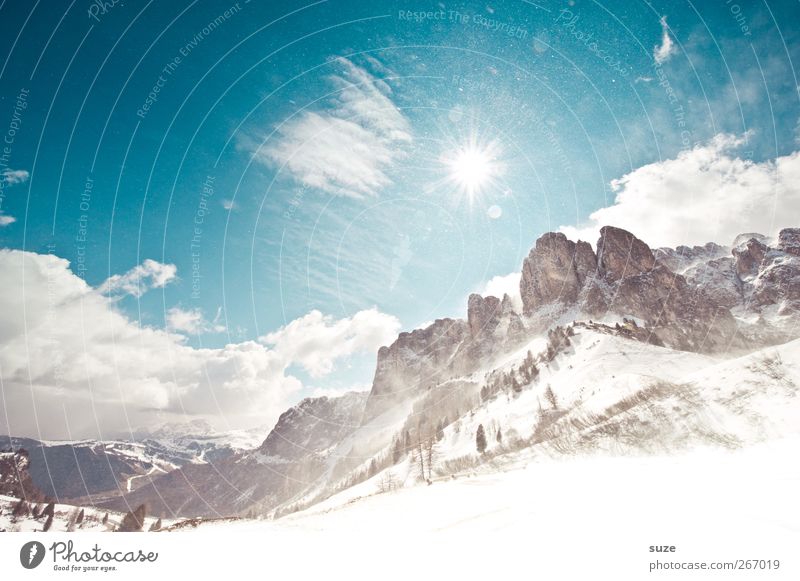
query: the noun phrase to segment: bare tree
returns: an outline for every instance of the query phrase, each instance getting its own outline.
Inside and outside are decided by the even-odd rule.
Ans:
[[[396,479],[394,475],[390,470],[386,470],[382,475],[379,481],[379,493],[385,493],[393,491],[398,487]]]
[[[420,473],[420,477],[422,480],[426,480],[424,458],[424,452],[422,440],[418,440],[416,448],[416,454],[418,461]]]

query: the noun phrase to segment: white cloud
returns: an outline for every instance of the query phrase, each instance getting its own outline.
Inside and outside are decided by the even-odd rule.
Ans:
[[[219,324],[221,310],[217,314],[214,321],[208,321],[204,316],[201,309],[183,309],[179,307],[173,307],[166,312],[166,326],[168,330],[193,335],[212,332],[221,333],[226,330],[224,325]]]
[[[13,185],[23,183],[29,179],[29,172],[25,170],[4,169],[0,174],[0,181],[5,185]],[[10,215],[4,214],[0,210],[0,227],[5,227],[16,222],[16,218]]]
[[[765,162],[755,162],[737,157],[734,150],[744,143],[744,138],[720,134],[706,144],[681,152],[676,158],[645,165],[610,183],[616,194],[615,204],[592,213],[588,224],[578,227],[563,227],[559,229],[571,238],[596,242],[601,225],[612,225],[629,230],[653,246],[675,246],[681,244],[701,244],[712,241],[729,245],[736,235],[745,232],[757,232],[773,236],[780,228],[797,226],[800,215],[800,151]]]
[[[25,170],[19,170],[7,169],[2,172],[2,181],[10,185],[12,185],[26,182],[29,178],[29,172]]]
[[[665,15],[660,20],[662,31],[662,41],[660,46],[656,45],[653,51],[653,56],[656,64],[662,64],[671,58],[677,51],[673,41],[669,33],[669,29]]]
[[[520,291],[520,286],[521,272],[514,272],[507,275],[493,277],[486,285],[480,294],[483,296],[493,296],[502,299],[504,294],[508,294],[511,300],[515,311],[521,313],[522,311],[522,303]]]
[[[328,77],[336,91],[335,97],[326,111],[305,111],[278,127],[275,135],[264,143],[264,135],[257,138],[246,136],[239,140],[239,146],[250,151],[263,163],[287,171],[298,181],[331,194],[358,198],[375,195],[382,188],[390,184],[391,180],[386,172],[402,155],[401,146],[411,140],[409,123],[390,98],[391,89],[384,81],[377,79],[364,69],[343,58],[336,60],[344,72]]]
[[[160,263],[151,259],[146,259],[142,264],[138,265],[122,275],[114,275],[108,278],[98,289],[102,294],[111,295],[129,295],[140,298],[144,293],[153,288],[162,288],[171,282],[176,278],[177,269],[175,265]]]
[[[238,205],[234,200],[226,198],[223,198],[221,202],[224,209],[229,211],[236,210],[240,207]]]
[[[115,308],[116,302],[71,273],[68,262],[54,256],[14,250],[0,250],[0,278],[4,283],[0,299],[0,371],[3,389],[0,410],[0,432],[51,438],[111,437],[133,426],[157,425],[166,421],[205,418],[233,428],[274,421],[303,386],[300,380],[286,372],[293,363],[303,365],[321,375],[334,368],[334,360],[359,350],[374,351],[397,326],[396,320],[371,309],[339,321],[312,313],[274,333],[269,345],[249,340],[215,349],[189,347],[181,335],[145,326],[131,320]]]
[[[260,339],[265,344],[270,346],[282,357],[302,366],[314,378],[329,374],[333,369],[336,360],[359,352],[369,352],[394,340],[401,327],[400,322],[394,317],[380,312],[375,308],[361,311],[349,318],[335,320],[330,316],[323,315],[320,311],[314,310]]]

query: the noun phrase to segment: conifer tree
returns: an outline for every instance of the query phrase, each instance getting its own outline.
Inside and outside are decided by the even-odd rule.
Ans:
[[[127,513],[123,519],[117,532],[138,532],[142,530],[146,514],[146,508],[144,504],[142,504],[135,510]]]
[[[487,445],[486,437],[484,428],[481,423],[478,427],[476,435],[476,443],[477,451],[481,454],[485,452]]]

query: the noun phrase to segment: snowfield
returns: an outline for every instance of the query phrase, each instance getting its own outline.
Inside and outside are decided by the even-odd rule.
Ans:
[[[487,578],[608,579],[798,579],[800,565],[795,558],[800,537],[800,504],[796,499],[800,484],[800,440],[797,436],[734,451],[706,448],[675,456],[606,457],[543,459],[495,473],[478,474],[382,493],[365,483],[312,508],[281,519],[210,523],[186,529],[210,539],[256,539],[270,547],[271,570],[307,577],[346,569],[354,579],[368,579],[380,567],[385,568],[378,578],[406,578],[413,571],[423,571],[423,578]],[[651,561],[716,562],[755,559],[781,559],[781,569],[761,572],[650,571]],[[649,553],[649,545],[677,545],[676,553],[666,556]],[[357,546],[358,560],[347,566],[340,558],[352,552]],[[404,560],[398,567],[385,567],[394,557]],[[315,559],[298,559],[298,553],[314,555]]]
[[[436,448],[430,485],[421,480],[417,456],[413,453],[398,464],[294,514],[277,519],[222,521],[179,529],[215,536],[224,531],[256,536],[279,546],[294,541],[314,551],[346,543],[363,548],[369,562],[392,558],[396,546],[407,559],[418,554],[425,571],[469,578],[526,572],[554,579],[642,579],[646,577],[676,579],[735,578],[694,571],[649,572],[650,563],[663,556],[649,553],[650,544],[678,544],[678,552],[667,559],[696,562],[744,559],[783,559],[782,569],[738,576],[743,579],[800,579],[800,564],[793,561],[800,535],[800,404],[800,340],[726,360],[639,343],[584,329],[572,338],[571,345],[516,396],[501,392],[445,428]],[[544,439],[516,447],[508,445],[509,438],[530,439],[537,433],[549,386],[559,398]],[[489,448],[481,458],[474,448],[477,425],[485,426]],[[527,348],[502,363],[509,369],[520,364]],[[437,563],[437,555],[447,555],[447,564]]]

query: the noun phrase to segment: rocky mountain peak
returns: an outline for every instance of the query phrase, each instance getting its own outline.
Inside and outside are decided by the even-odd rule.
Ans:
[[[524,313],[530,314],[542,306],[553,302],[570,303],[575,301],[587,278],[593,274],[597,267],[596,257],[589,244],[583,241],[575,242],[568,240],[563,233],[546,233],[537,240],[535,245],[523,263],[520,287]]]
[[[610,226],[601,227],[600,236],[597,245],[597,258],[598,272],[609,281],[615,281],[647,272],[653,269],[656,263],[654,255],[649,246],[627,231],[622,229]]]
[[[501,301],[497,298],[493,296],[484,297],[478,294],[471,294],[468,299],[467,316],[467,320],[472,337],[477,337],[482,334],[489,335],[494,332],[498,325],[502,314]]]

